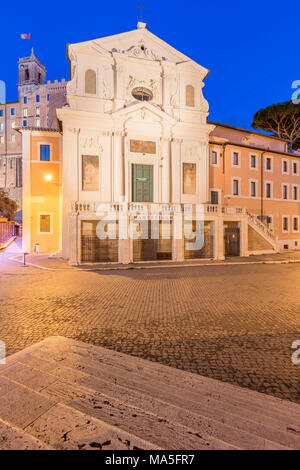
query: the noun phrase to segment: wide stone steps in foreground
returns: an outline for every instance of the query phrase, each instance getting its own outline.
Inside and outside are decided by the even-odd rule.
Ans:
[[[61,337],[51,337],[9,357],[6,365],[0,365],[0,449],[24,448],[29,449],[230,449],[300,449],[300,406],[296,404],[228,384],[106,349]]]

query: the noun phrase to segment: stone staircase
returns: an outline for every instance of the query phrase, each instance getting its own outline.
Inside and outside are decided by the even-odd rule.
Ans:
[[[266,241],[269,246],[270,250],[274,250],[274,252],[278,252],[278,247],[277,238],[269,227],[256,216],[251,213],[247,210],[246,209],[246,213],[248,218],[248,224],[262,239]]]
[[[293,403],[148,361],[91,345],[60,337],[51,337],[9,357],[5,366],[0,364],[0,449],[190,449],[300,449],[300,406]]]

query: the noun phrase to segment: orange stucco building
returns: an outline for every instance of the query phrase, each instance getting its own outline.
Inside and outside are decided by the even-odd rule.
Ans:
[[[300,155],[287,152],[288,144],[283,140],[254,132],[215,123],[216,127],[210,136],[210,173],[209,177],[211,197],[211,202],[217,202],[225,206],[244,207],[248,209],[250,213],[261,219],[277,236],[279,249],[298,249],[300,245],[299,219],[300,213]]]
[[[61,250],[61,193],[62,189],[61,180],[61,135],[58,131],[35,129],[22,129],[23,139],[23,225],[23,251],[28,252],[37,251],[51,253]]]

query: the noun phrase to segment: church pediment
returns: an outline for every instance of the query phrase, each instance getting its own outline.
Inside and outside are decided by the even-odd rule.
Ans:
[[[147,102],[142,102],[140,103],[135,103],[112,113],[112,117],[118,118],[129,119],[137,121],[152,122],[159,122],[166,121],[173,126],[177,122],[174,118],[163,111],[156,106]]]
[[[144,28],[134,30],[127,32],[93,40],[81,43],[73,44],[69,46],[74,52],[87,53],[99,53],[102,55],[108,55],[112,56],[115,53],[123,54],[127,57],[132,57],[137,59],[141,59],[155,61],[169,61],[177,64],[187,62],[192,63],[193,61],[188,57],[174,48],[170,45]],[[199,66],[204,71],[208,71],[203,67]],[[198,64],[194,63],[196,67]]]

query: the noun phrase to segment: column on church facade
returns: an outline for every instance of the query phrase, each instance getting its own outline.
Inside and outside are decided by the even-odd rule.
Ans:
[[[169,203],[170,201],[170,180],[171,176],[170,171],[170,139],[165,137],[162,141],[162,196],[162,202],[165,203]]]
[[[74,226],[69,226],[70,206],[70,202],[77,201],[79,198],[79,190],[80,186],[79,177],[79,169],[81,162],[81,157],[79,149],[79,141],[80,129],[76,128],[65,128],[63,135],[63,154],[65,157],[63,161],[63,175],[62,179],[63,183],[62,192],[63,197],[62,212],[62,252],[63,258],[67,259],[70,258],[71,242],[72,244],[73,237],[77,237],[77,232],[73,232]],[[72,256],[74,259],[74,254]]]
[[[121,197],[124,195],[123,185],[124,175],[124,170],[123,147],[123,136],[121,131],[115,131],[113,138],[113,198],[114,202],[119,202]]]
[[[181,203],[181,167],[180,163],[181,155],[181,139],[173,139],[171,143],[171,160],[172,158],[171,167],[171,203]]]
[[[223,218],[219,216],[214,219],[213,224],[213,244],[214,242],[213,251],[213,258],[221,260],[225,259],[224,254],[224,225]]]
[[[77,213],[73,212],[69,215],[68,219],[69,225],[69,255],[68,253],[69,260],[69,264],[72,265],[76,265],[80,263],[80,248],[78,242],[78,240],[80,237],[78,226],[79,222]]]
[[[173,227],[172,250],[172,260],[175,261],[183,261],[184,259],[184,220],[182,211],[175,211],[173,219]]]

